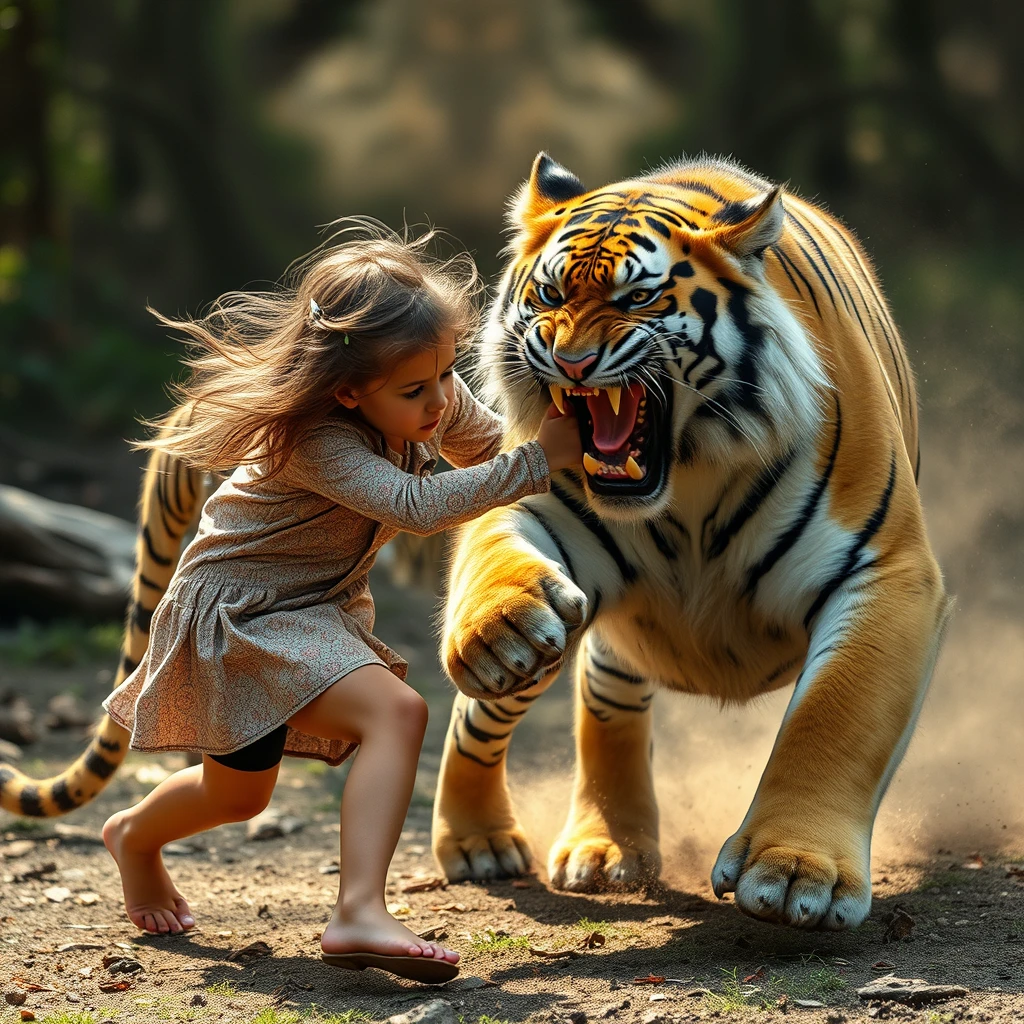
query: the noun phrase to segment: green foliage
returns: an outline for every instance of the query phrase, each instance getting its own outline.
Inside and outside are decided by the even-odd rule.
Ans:
[[[472,938],[468,944],[469,952],[485,952],[494,953],[506,951],[512,949],[528,949],[532,943],[528,936],[515,936],[500,934],[492,928],[487,928],[479,935]]]
[[[30,620],[23,620],[14,632],[0,636],[0,660],[18,664],[31,664],[61,666],[73,666],[108,661],[116,657],[120,649],[123,627],[119,622],[88,626],[72,621],[43,624]]]
[[[211,995],[227,998],[231,998],[238,994],[233,982],[225,980],[210,985],[206,987],[206,992]]]

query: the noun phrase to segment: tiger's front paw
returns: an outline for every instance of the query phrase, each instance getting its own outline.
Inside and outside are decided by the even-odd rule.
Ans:
[[[777,828],[736,833],[724,844],[712,872],[712,885],[718,898],[735,891],[736,904],[744,913],[760,919],[807,929],[847,930],[857,927],[867,917],[871,903],[870,868],[867,843],[854,840],[837,849],[826,848],[834,844],[786,841],[784,831]]]
[[[552,887],[573,892],[594,892],[638,889],[657,880],[660,873],[661,859],[657,843],[644,838],[635,843],[617,842],[605,834],[592,836],[560,837],[550,851],[548,869]]]
[[[572,633],[583,623],[587,609],[587,597],[569,578],[553,566],[532,560],[528,561],[510,556],[492,560],[493,569],[487,568],[479,578],[453,578],[442,648],[448,674],[463,693],[478,699],[493,700],[525,688],[561,662]]]

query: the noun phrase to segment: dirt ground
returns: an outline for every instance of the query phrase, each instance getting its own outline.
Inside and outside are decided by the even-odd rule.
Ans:
[[[23,1009],[52,1024],[205,1020],[266,1024],[387,1019],[437,997],[446,1001],[460,1024],[600,1020],[639,1022],[795,1017],[809,1023],[892,1017],[925,1022],[1024,1020],[1024,815],[1020,675],[1024,646],[1020,615],[1024,537],[1017,479],[984,453],[997,446],[1018,461],[1022,447],[1020,419],[962,392],[956,405],[936,409],[922,479],[931,532],[959,608],[913,743],[880,812],[874,847],[874,906],[869,920],[853,934],[801,933],[755,922],[712,895],[708,877],[716,852],[747,809],[789,693],[777,694],[756,707],[726,710],[664,695],[656,703],[656,775],[666,864],[663,885],[644,894],[571,895],[547,888],[542,862],[567,810],[572,761],[571,704],[566,684],[556,684],[525,718],[511,749],[509,778],[541,867],[532,879],[405,891],[437,876],[429,849],[430,810],[450,701],[431,633],[432,599],[373,574],[380,634],[411,661],[410,679],[428,697],[432,714],[416,792],[388,884],[394,912],[419,932],[431,929],[464,954],[460,979],[434,990],[373,972],[351,975],[320,963],[317,939],[335,895],[339,797],[345,769],[286,760],[272,807],[300,820],[302,830],[263,842],[246,841],[244,825],[226,826],[182,843],[167,863],[200,922],[187,938],[142,937],[123,917],[117,873],[99,841],[99,827],[110,812],[138,800],[164,773],[184,764],[181,755],[131,755],[100,799],[65,819],[29,823],[0,812],[0,983],[5,992],[27,992],[23,1006],[0,1004],[0,1022],[20,1020]],[[96,706],[111,684],[110,665],[61,670],[0,664],[0,688],[21,692],[40,710],[54,694],[70,691]],[[889,974],[964,987],[968,994],[915,1008],[859,1000],[856,989]],[[22,767],[37,777],[56,771],[84,746],[84,732],[52,731],[26,750]],[[940,423],[945,412],[960,423],[970,404],[986,448]]]

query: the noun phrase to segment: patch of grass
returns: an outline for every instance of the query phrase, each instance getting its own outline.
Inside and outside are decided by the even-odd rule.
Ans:
[[[810,998],[822,1000],[827,996],[845,990],[847,986],[846,982],[832,967],[824,966],[811,971],[804,977],[796,980],[791,986],[790,994],[802,998]]]
[[[722,969],[724,976],[721,992],[706,994],[703,998],[705,1007],[713,1013],[728,1014],[734,1013],[756,1005],[750,998],[759,986],[743,985],[738,979],[738,968],[734,968],[730,971]]]
[[[3,830],[17,833],[28,834],[35,832],[47,831],[53,826],[48,822],[25,818],[17,818],[4,824]]]
[[[582,938],[593,932],[599,932],[609,939],[628,937],[637,933],[636,927],[582,917],[576,924],[569,926],[572,931],[579,933]]]
[[[24,619],[14,631],[0,638],[0,659],[17,664],[37,664],[63,666],[73,666],[115,659],[119,652],[124,626],[120,622],[89,626],[73,621],[66,621],[44,624]]]
[[[478,1017],[476,1024],[511,1024],[508,1020],[497,1018],[485,1014]]]
[[[227,998],[232,998],[237,995],[237,990],[231,981],[225,980],[226,981],[217,982],[206,987],[206,992],[211,995]]]
[[[62,1012],[55,1015],[49,1015],[42,1019],[42,1024],[96,1024],[96,1018],[92,1013],[83,1011],[75,1012]]]
[[[511,949],[529,949],[532,940],[526,936],[515,936],[499,934],[489,928],[475,937],[469,942],[469,950],[473,952],[499,952]]]
[[[931,1010],[925,1019],[926,1024],[952,1024],[954,1017],[952,1013]]]
[[[247,1022],[247,1024],[355,1024],[359,1022],[372,1020],[372,1015],[365,1011],[357,1009],[350,1009],[340,1013],[332,1012],[321,1012],[315,1004],[300,1012],[272,1007],[265,1008]]]

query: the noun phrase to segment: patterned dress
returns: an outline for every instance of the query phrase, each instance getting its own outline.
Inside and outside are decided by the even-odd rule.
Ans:
[[[365,664],[382,664],[404,680],[408,664],[373,634],[374,606],[366,577],[378,550],[401,530],[426,535],[465,523],[488,510],[550,488],[549,469],[543,449],[536,440],[500,454],[504,424],[455,376],[455,395],[433,437],[427,443],[406,443],[404,454],[393,453],[379,432],[341,409],[309,434],[277,477],[263,480],[258,466],[241,466],[206,502],[198,529],[152,617],[148,650],[137,668],[103,703],[108,714],[131,733],[132,750],[187,750],[219,755],[236,751],[273,731],[337,680]],[[339,764],[356,749],[350,741],[322,739],[289,727],[284,753]],[[439,454],[458,469],[431,476]]]

